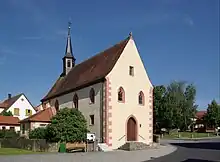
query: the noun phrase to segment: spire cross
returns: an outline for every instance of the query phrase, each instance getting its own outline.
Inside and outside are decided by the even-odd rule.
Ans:
[[[68,35],[70,35],[71,24],[72,24],[69,20],[68,25]]]

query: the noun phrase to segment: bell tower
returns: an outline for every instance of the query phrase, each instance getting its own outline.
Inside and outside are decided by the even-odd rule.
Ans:
[[[64,76],[68,74],[68,73],[75,65],[75,60],[76,60],[73,55],[72,49],[71,38],[70,29],[71,31],[71,22],[69,22],[68,25],[68,33],[67,38],[66,49],[65,54],[63,58],[63,74]]]

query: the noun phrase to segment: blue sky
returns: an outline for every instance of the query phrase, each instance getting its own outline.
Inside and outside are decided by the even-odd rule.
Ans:
[[[62,58],[65,52],[65,48],[67,29],[67,23],[71,18],[72,24],[72,42],[74,54],[78,62],[82,61],[127,37],[131,30],[148,73],[154,85],[167,84],[174,80],[184,80],[194,84],[197,89],[197,103],[201,109],[205,109],[208,103],[214,98],[219,101],[220,96],[219,92],[220,88],[219,71],[219,0],[141,0],[137,1],[129,0],[114,0],[108,1],[98,0],[88,1],[82,0],[78,1],[74,0],[1,0],[0,7],[0,100],[3,100],[9,92],[14,95],[23,91],[34,105],[39,104],[41,99],[47,92],[62,71]]]

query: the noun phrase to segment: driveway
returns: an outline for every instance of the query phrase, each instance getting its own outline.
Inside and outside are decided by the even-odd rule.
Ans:
[[[211,140],[189,141],[185,140],[163,140],[160,142],[165,143],[170,143],[178,148],[177,149],[177,150],[171,154],[153,160],[150,162],[220,162],[220,139],[213,139]]]
[[[175,147],[168,145],[167,146],[163,146],[158,149],[150,149],[138,151],[120,151],[104,152],[100,152],[80,153],[67,153],[63,154],[59,153],[51,154],[40,154],[26,155],[6,156],[0,156],[0,162],[141,162],[152,159],[153,156],[154,158],[166,155],[176,150],[176,147]]]
[[[28,155],[6,156],[0,156],[0,162],[146,162],[150,160],[150,162],[220,162],[220,139],[216,139],[214,140],[188,141],[184,140],[162,140],[161,143],[166,146],[163,146],[159,149],[153,149],[138,151],[124,151],[102,152],[79,153],[59,154],[38,154]],[[172,145],[166,145],[170,143]]]

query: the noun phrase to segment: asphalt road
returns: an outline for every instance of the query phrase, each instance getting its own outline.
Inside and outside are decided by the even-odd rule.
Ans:
[[[215,139],[215,140],[194,141],[169,141],[169,143],[177,147],[177,150],[171,154],[155,159],[153,159],[149,162],[220,162],[220,140]]]

